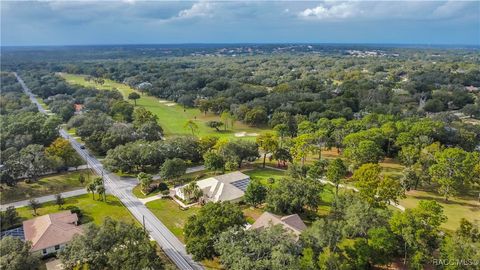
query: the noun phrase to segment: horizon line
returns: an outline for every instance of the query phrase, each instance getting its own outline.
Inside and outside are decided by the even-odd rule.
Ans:
[[[177,43],[171,42],[173,43],[109,43],[87,44],[52,44],[40,45],[36,44],[28,45],[4,45],[0,44],[0,47],[4,48],[11,47],[21,47],[25,48],[34,47],[76,47],[99,46],[149,46],[160,45],[164,46],[173,45],[282,45],[286,44],[307,45],[382,45],[393,46],[397,45],[404,46],[427,46],[450,47],[459,47],[459,46],[480,48],[480,44],[449,43],[399,43],[387,42],[383,43],[379,42],[191,42]]]

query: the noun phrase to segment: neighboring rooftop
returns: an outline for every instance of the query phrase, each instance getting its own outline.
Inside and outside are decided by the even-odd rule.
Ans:
[[[26,241],[32,241],[32,251],[36,251],[57,245],[63,244],[68,242],[77,234],[83,234],[83,231],[81,227],[77,226],[78,222],[78,217],[76,214],[69,211],[62,211],[62,212],[40,216],[23,222],[24,233]]]
[[[279,216],[268,212],[264,212],[255,222],[249,229],[260,229],[276,225],[280,225],[284,227],[288,231],[292,232],[294,234],[298,237],[303,230],[307,228],[301,218],[296,214],[285,216]]]

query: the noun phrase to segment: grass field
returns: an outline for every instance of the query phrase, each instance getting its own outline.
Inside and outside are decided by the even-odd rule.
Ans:
[[[219,137],[235,138],[235,133],[246,132],[246,138],[251,138],[255,136],[247,136],[264,132],[267,129],[256,128],[250,127],[238,121],[234,124],[234,129],[220,132],[218,132],[204,124],[208,121],[221,120],[218,116],[209,113],[205,115],[196,108],[187,108],[185,109],[181,106],[169,101],[164,100],[151,96],[141,94],[141,98],[137,100],[137,105],[146,108],[158,117],[159,122],[167,136],[176,135],[188,135],[192,132],[184,127],[185,123],[189,120],[195,121],[199,128],[197,136],[211,135],[215,135]],[[136,90],[126,85],[106,79],[104,84],[99,84],[93,81],[89,81],[85,80],[85,76],[72,74],[59,73],[68,83],[105,90],[109,90],[116,89],[120,91],[125,98],[127,98],[128,94]],[[133,101],[126,99],[130,102],[133,103]]]
[[[184,242],[183,228],[187,221],[188,217],[197,213],[201,209],[198,207],[192,207],[186,210],[181,210],[179,205],[170,199],[159,199],[146,204],[147,208],[161,220],[165,225],[180,241]]]
[[[449,199],[449,202],[445,202],[442,196],[434,194],[430,192],[420,191],[409,191],[406,198],[400,201],[400,204],[408,208],[413,208],[417,206],[420,200],[433,200],[437,202],[443,206],[444,214],[449,218],[441,227],[445,229],[451,231],[458,229],[461,219],[464,218],[472,222],[480,222],[480,201],[472,199],[452,198]]]
[[[41,178],[37,181],[32,183],[25,183],[24,181],[18,182],[15,187],[2,186],[0,193],[0,200],[2,204],[34,198],[58,193],[78,189],[83,187],[78,180],[79,175],[84,173],[87,183],[87,177],[92,177],[90,170],[80,170],[82,171],[77,171],[58,174],[46,176]]]
[[[106,202],[99,200],[93,200],[91,194],[86,194],[80,196],[65,198],[65,203],[62,210],[53,202],[44,203],[37,211],[37,215],[43,215],[63,211],[70,206],[75,206],[81,209],[83,216],[81,220],[82,223],[93,222],[96,224],[102,224],[105,217],[110,217],[116,220],[119,220],[127,222],[136,222],[129,212],[116,197],[109,195],[106,196]],[[34,217],[31,209],[27,207],[17,208],[17,210],[20,216],[24,219],[29,219]],[[99,198],[97,194],[95,198]]]
[[[275,170],[267,168],[255,168],[255,169],[242,172],[248,175],[253,179],[259,180],[262,185],[269,187],[273,187],[278,185],[278,180],[282,179],[284,177],[285,173],[284,171]],[[273,177],[274,181],[271,185],[268,180],[268,179]]]

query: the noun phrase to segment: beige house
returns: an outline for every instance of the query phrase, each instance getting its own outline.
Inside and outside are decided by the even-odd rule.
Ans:
[[[296,214],[285,216],[279,216],[268,212],[264,212],[251,226],[249,229],[261,229],[276,225],[281,225],[285,230],[294,234],[298,238],[302,231],[307,228],[301,218]]]
[[[45,255],[56,252],[64,248],[67,243],[77,234],[83,234],[83,230],[78,224],[78,218],[77,214],[66,211],[62,211],[62,212],[40,216],[23,222],[25,241],[30,241],[32,244],[31,252],[36,252]]]
[[[196,182],[197,186],[202,190],[203,194],[205,200],[214,202],[225,201],[237,202],[241,201],[244,195],[246,188],[250,181],[250,177],[246,175],[239,171],[237,171],[226,174],[212,177],[202,180]],[[183,186],[177,187],[173,190],[175,190],[175,195],[183,200],[187,200],[187,199],[183,191],[186,185]]]

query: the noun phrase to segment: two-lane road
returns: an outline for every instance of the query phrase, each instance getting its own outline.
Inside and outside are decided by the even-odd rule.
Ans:
[[[105,170],[100,162],[85,149],[82,149],[81,145],[67,133],[66,129],[60,129],[60,135],[69,141],[72,146],[78,153],[98,175],[102,175],[104,180],[104,184],[108,192],[119,198],[120,200],[140,223],[144,223],[151,237],[159,244],[170,259],[181,269],[203,269],[200,265],[193,260],[187,253],[184,246],[149,209],[136,198],[118,176]],[[38,102],[21,78],[15,73],[16,76],[26,94],[28,95],[34,104],[36,104],[40,112],[47,113]]]

